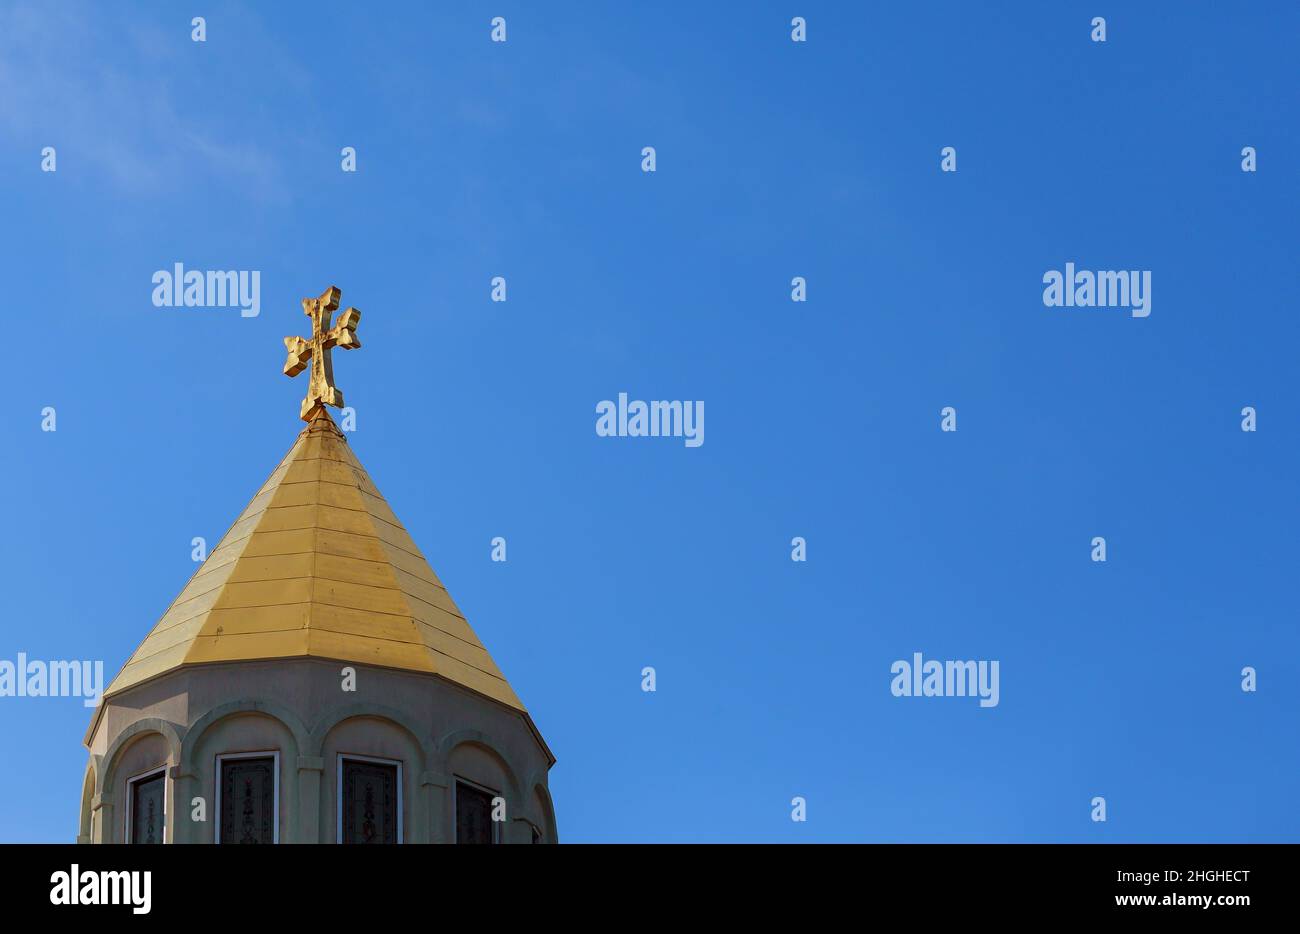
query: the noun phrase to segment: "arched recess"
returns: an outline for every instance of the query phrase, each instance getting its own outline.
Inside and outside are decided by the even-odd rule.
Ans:
[[[529,804],[539,812],[536,816],[538,825],[542,830],[546,843],[558,843],[558,831],[555,818],[553,800],[544,781],[545,772],[535,772],[529,779],[527,786],[531,792]]]
[[[90,843],[93,839],[93,801],[96,791],[97,756],[91,755],[88,762],[83,780],[83,786],[79,819],[77,843]]]
[[[505,798],[507,819],[500,832],[500,841],[504,843],[524,842],[528,837],[525,821],[529,809],[518,778],[519,773],[500,745],[489,735],[478,729],[465,729],[449,733],[439,742],[439,754],[449,790],[444,797],[443,838],[449,841],[455,840],[457,824],[458,781],[465,781],[480,787],[494,790]]]
[[[96,794],[104,794],[107,789],[112,789],[118,762],[123,752],[130,744],[143,735],[151,733],[156,733],[164,737],[169,751],[169,766],[180,763],[182,743],[181,733],[176,724],[159,718],[142,718],[121,731],[102,758],[103,768],[98,771],[96,777]]]
[[[505,776],[509,787],[505,789],[513,798],[516,809],[522,798],[522,791],[517,774],[498,744],[484,732],[474,729],[466,729],[449,733],[440,740],[437,749],[437,759],[440,770],[450,778],[452,773],[452,754],[459,747],[465,745],[473,745],[485,750],[497,761]]]
[[[170,721],[149,717],[135,721],[119,732],[100,761],[95,776],[95,798],[92,802],[92,809],[98,806],[98,843],[118,843],[124,840],[124,822],[128,813],[128,803],[125,799],[125,782],[140,763],[135,763],[122,774],[122,764],[147,746],[153,738],[161,739],[162,754],[153,762],[168,769],[178,764],[183,730]],[[170,840],[174,833],[174,784],[168,781],[164,807],[168,826],[167,835]]]
[[[358,702],[339,706],[327,712],[318,719],[309,733],[310,755],[321,756],[326,738],[339,724],[355,718],[364,717],[390,721],[407,733],[419,751],[419,761],[411,764],[418,772],[427,769],[431,760],[429,740],[421,736],[419,729],[405,714],[397,709],[370,703]]]
[[[278,839],[282,842],[297,842],[299,803],[298,760],[311,738],[300,718],[291,710],[277,703],[258,700],[238,700],[216,706],[194,721],[185,736],[176,783],[178,800],[190,807],[201,799],[209,811],[205,819],[177,824],[177,842],[214,843],[217,824],[221,819],[218,809],[218,755],[232,753],[274,752],[278,757]]]
[[[309,733],[299,717],[286,707],[270,702],[251,700],[239,700],[214,707],[191,724],[187,731],[178,760],[183,772],[197,774],[194,752],[201,739],[214,724],[230,716],[243,713],[259,713],[278,721],[292,734],[297,747],[296,754],[306,755],[311,745]],[[291,768],[295,763],[288,763]]]
[[[337,706],[320,717],[313,726],[310,737],[312,753],[321,770],[318,819],[318,839],[324,842],[336,840],[341,821],[339,775],[341,760],[350,756],[400,762],[402,818],[402,841],[413,843],[429,842],[430,837],[430,813],[434,803],[424,781],[432,756],[431,745],[414,722],[401,710],[373,703],[355,702]]]

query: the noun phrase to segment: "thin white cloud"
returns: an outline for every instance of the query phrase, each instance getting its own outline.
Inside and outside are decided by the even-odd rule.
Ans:
[[[0,9],[0,131],[13,146],[32,145],[34,167],[43,145],[57,148],[60,172],[98,174],[131,195],[160,194],[189,185],[216,181],[255,195],[274,197],[283,190],[279,169],[269,150],[259,145],[251,124],[232,128],[230,115],[215,115],[178,103],[171,75],[190,42],[186,20],[171,34],[152,24],[126,26],[101,15],[103,8],[73,4],[16,3]]]

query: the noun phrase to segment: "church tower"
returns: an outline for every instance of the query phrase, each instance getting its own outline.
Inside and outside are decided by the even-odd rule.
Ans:
[[[85,737],[90,756],[83,787],[79,842],[533,843],[558,841],[547,780],[554,758],[525,708],[326,411],[344,402],[333,382],[330,351],[357,347],[358,310],[349,308],[330,326],[341,293],[333,288],[302,304],[313,325],[311,339],[287,338],[286,375],[312,371],[300,415],[307,424],[286,455],[106,690]]]

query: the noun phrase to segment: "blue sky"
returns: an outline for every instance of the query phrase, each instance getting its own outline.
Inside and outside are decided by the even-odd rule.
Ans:
[[[0,483],[6,489],[0,658],[103,658],[110,679],[192,573],[190,538],[217,540],[294,440],[304,377],[284,379],[282,336],[303,332],[300,299],[335,283],[363,313],[361,351],[336,355],[336,380],[358,413],[351,444],[528,707],[559,759],[550,779],[563,841],[1294,841],[1300,837],[1300,639],[1297,635],[1296,152],[1298,147],[1294,4],[827,4],[409,4],[265,4],[7,5],[0,13],[0,246],[6,290]],[[0,699],[0,840],[71,840],[75,834],[88,714],[78,699]],[[179,261],[190,268],[261,270],[261,312],[153,307],[151,275]],[[1044,307],[1042,275],[1070,261],[1081,268],[1152,270],[1152,312]],[[595,404],[618,396],[705,401],[707,442],[596,437]],[[1001,702],[891,696],[891,662],[924,657],[1000,660]],[[790,42],[791,16],[808,18],[808,42]],[[494,15],[507,17],[508,43],[488,41]],[[190,16],[207,17],[207,42],[190,41]],[[358,172],[340,171],[341,147],[357,147]],[[940,172],[941,147],[957,148],[958,172]],[[791,277],[807,277],[808,302],[790,301]],[[507,277],[508,302],[490,302],[489,281]],[[942,407],[958,409],[958,432],[940,432]],[[508,563],[489,561],[495,535],[508,539]],[[790,561],[791,537],[807,538],[808,562]],[[1241,147],[1257,148],[1258,172],[1241,172]],[[57,173],[40,172],[42,147],[57,148]],[[1106,796],[1108,822],[1089,820],[1093,796]],[[1239,689],[1245,665],[1258,668],[1259,691]],[[642,146],[657,148],[657,172],[640,171]],[[658,669],[658,692],[639,690],[645,665]],[[1088,39],[1095,15],[1107,17],[1107,42]],[[808,821],[791,821],[791,797],[807,798]],[[57,408],[57,432],[40,431],[42,407]],[[1258,409],[1258,431],[1239,430],[1246,405]],[[1096,535],[1107,538],[1107,563],[1089,560]]]

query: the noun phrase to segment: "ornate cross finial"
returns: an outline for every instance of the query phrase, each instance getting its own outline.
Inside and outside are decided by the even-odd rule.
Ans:
[[[334,327],[330,326],[332,314],[338,308],[342,290],[332,286],[317,298],[303,298],[304,313],[312,320],[312,336],[305,340],[299,337],[286,337],[284,341],[288,354],[284,369],[286,376],[294,377],[304,370],[310,361],[311,370],[306,398],[302,402],[300,414],[303,421],[309,421],[319,406],[328,405],[340,408],[344,405],[343,394],[333,383],[331,348],[352,349],[362,346],[354,331],[361,317],[360,311],[351,307],[345,310]]]

